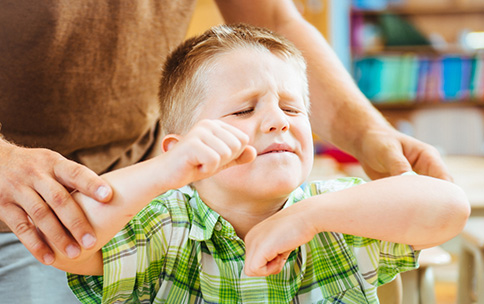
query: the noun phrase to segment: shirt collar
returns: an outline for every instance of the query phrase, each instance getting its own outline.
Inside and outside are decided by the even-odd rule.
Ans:
[[[194,188],[190,187],[186,187],[185,193],[189,195],[190,198],[189,203],[193,212],[192,224],[190,230],[189,234],[189,238],[198,241],[205,241],[211,238],[213,234],[216,225],[219,221],[220,215],[206,205],[199,196],[198,192]]]
[[[189,236],[190,239],[198,241],[205,241],[211,238],[215,230],[219,231],[228,236],[235,236],[236,234],[231,224],[224,219],[216,212],[209,207],[203,202],[198,193],[193,187],[187,186],[179,190],[189,197],[189,203],[193,212],[192,224],[190,229]],[[283,209],[292,205],[304,197],[304,192],[300,186],[296,190],[291,193],[283,207]]]

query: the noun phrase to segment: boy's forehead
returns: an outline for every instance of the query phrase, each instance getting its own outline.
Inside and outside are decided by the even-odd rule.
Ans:
[[[295,83],[304,82],[304,73],[294,61],[277,54],[268,51],[264,52],[257,49],[236,49],[218,55],[211,60],[210,65],[206,70],[206,76],[208,80],[215,80],[218,87],[222,84],[229,86],[249,82],[246,84],[255,84],[257,81],[271,79],[276,82],[282,83],[286,82]]]
[[[202,74],[200,75],[205,87],[206,97],[210,99],[215,98],[215,95],[224,97],[233,101],[236,99],[244,100],[253,96],[259,95],[270,88],[279,95],[304,100],[305,107],[309,110],[307,100],[307,79],[305,75],[305,70],[295,58],[287,57],[280,54],[271,52],[266,49],[262,49],[254,47],[243,47],[222,52],[217,54],[207,61],[205,66],[201,70]]]
[[[220,81],[226,81],[228,86],[238,90],[261,90],[270,88],[286,94],[298,95],[303,93],[303,88],[305,84],[303,74],[299,71],[295,65],[286,60],[269,53],[256,57],[247,54],[244,59],[233,65],[228,69],[226,75],[220,75]],[[227,64],[240,57],[227,58]]]

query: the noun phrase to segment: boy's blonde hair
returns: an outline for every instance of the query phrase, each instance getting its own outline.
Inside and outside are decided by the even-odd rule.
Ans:
[[[269,52],[286,60],[300,70],[301,76],[304,81],[303,96],[305,105],[309,111],[309,97],[306,72],[306,63],[300,51],[288,40],[264,28],[256,27],[244,24],[222,25],[211,28],[201,35],[188,39],[169,55],[163,68],[159,94],[161,115],[164,135],[173,133],[181,134],[189,130],[197,120],[198,114],[202,101],[206,99],[206,74],[214,67],[214,62],[219,55],[238,49],[253,49],[264,52]]]

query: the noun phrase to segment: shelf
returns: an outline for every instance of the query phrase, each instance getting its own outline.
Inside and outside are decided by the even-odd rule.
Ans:
[[[377,109],[382,110],[411,110],[429,108],[435,108],[466,107],[484,107],[484,100],[480,101],[475,101],[467,100],[465,101],[458,100],[454,101],[413,101],[411,102],[407,101],[385,102],[372,103]]]
[[[352,60],[355,64],[353,74],[359,87],[368,98],[376,100],[373,105],[392,114],[401,110],[407,114],[412,111],[427,108],[460,107],[477,107],[484,112],[484,98],[481,98],[483,88],[481,79],[484,75],[484,59],[482,50],[475,49],[471,50],[463,47],[463,30],[474,32],[484,31],[484,0],[438,0],[432,1],[408,0],[405,5],[388,7],[383,10],[359,10],[353,7],[350,11],[350,35]]]
[[[357,48],[352,48],[352,54],[354,54],[355,59],[362,57],[372,56],[391,55],[398,55],[406,53],[426,54],[434,56],[438,56],[440,54],[446,54],[450,52],[457,53],[464,53],[464,51],[455,49],[453,47],[452,51],[447,52],[447,51],[444,52],[436,50],[435,48],[430,45],[410,45],[408,46],[376,46],[372,49],[364,50],[360,50]]]
[[[356,14],[369,15],[378,15],[388,13],[392,14],[405,15],[444,15],[467,14],[484,14],[484,4],[479,6],[455,7],[454,6],[450,7],[447,6],[443,7],[398,7],[390,8],[383,10],[368,10],[352,9],[352,13]]]
[[[455,44],[451,44],[441,49],[437,49],[433,46],[429,45],[385,46],[375,46],[374,49],[362,50],[357,49],[359,48],[352,48],[352,53],[355,59],[366,57],[368,56],[395,55],[409,54],[409,53],[426,56],[430,58],[436,58],[440,56],[450,56],[454,55],[459,56],[475,56],[483,52],[481,49],[473,50],[469,50],[463,49],[461,45]]]

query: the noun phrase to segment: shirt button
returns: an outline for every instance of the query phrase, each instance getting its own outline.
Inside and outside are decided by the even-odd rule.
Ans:
[[[214,227],[215,230],[217,231],[221,231],[222,229],[222,224],[219,222],[217,222]]]

